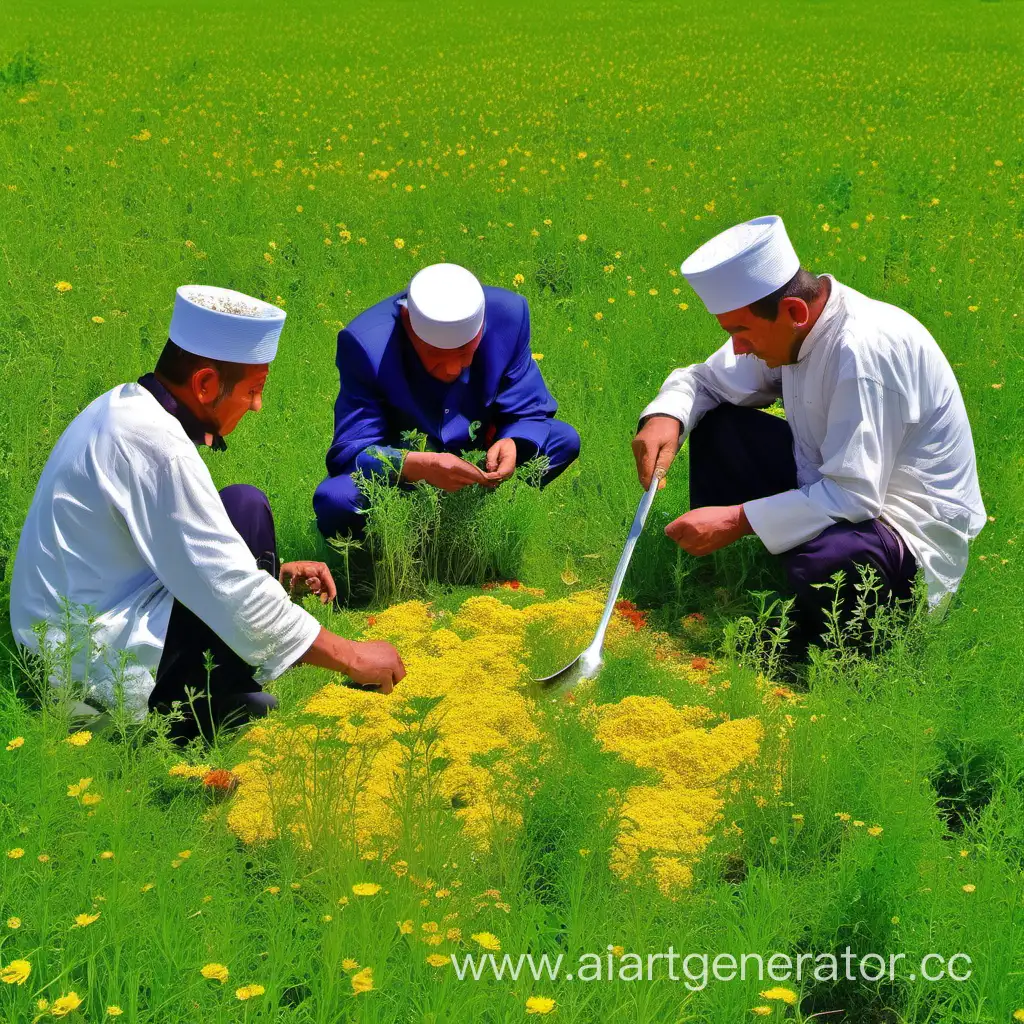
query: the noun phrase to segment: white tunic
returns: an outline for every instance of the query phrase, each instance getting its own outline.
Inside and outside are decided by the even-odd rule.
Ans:
[[[38,484],[20,538],[12,577],[10,611],[13,634],[24,647],[38,651],[36,625],[46,623],[48,648],[61,642],[69,632],[78,646],[71,672],[101,704],[113,704],[117,676],[123,679],[126,703],[139,715],[145,711],[163,649],[173,600],[177,598],[203,621],[247,663],[259,667],[258,680],[272,680],[300,658],[314,642],[320,628],[315,618],[291,601],[283,586],[256,565],[255,558],[230,522],[207,467],[181,425],[142,385],[122,384],[96,399],[72,421],[53,449]],[[90,613],[93,617],[91,650],[83,642]],[[128,656],[123,672],[118,664]]]
[[[932,604],[956,589],[968,562],[968,541],[979,533],[986,520],[978,483],[972,435],[961,393],[950,365],[930,333],[907,312],[864,295],[829,276],[832,290],[827,304],[801,346],[796,363],[772,370],[755,355],[733,356],[731,339],[705,362],[674,371],[642,415],[667,414],[680,420],[687,435],[707,411],[724,402],[748,406],[765,405],[781,395],[793,436],[798,488],[744,503],[750,525],[771,553],[779,553],[810,540],[835,522],[881,518],[898,532],[923,570]]]

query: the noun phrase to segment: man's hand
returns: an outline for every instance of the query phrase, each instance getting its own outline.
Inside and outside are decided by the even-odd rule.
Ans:
[[[668,470],[680,447],[681,422],[673,417],[664,415],[654,415],[647,418],[632,442],[632,447],[639,479],[645,490],[650,486],[653,475],[656,469]],[[657,489],[662,489],[666,483],[663,478]]]
[[[516,467],[517,453],[515,441],[509,437],[497,441],[489,448],[486,454],[485,468],[488,479],[485,485],[493,488],[513,475]]]
[[[352,642],[346,672],[352,682],[362,687],[373,688],[384,694],[391,693],[394,687],[407,674],[404,665],[397,651],[390,643],[383,641]]]
[[[486,474],[477,467],[452,454],[427,452],[411,452],[405,457],[401,476],[403,480],[412,483],[422,480],[447,492],[456,492],[467,486],[487,484],[492,474]]]
[[[305,561],[294,561],[282,564],[279,575],[279,580],[289,591],[292,596],[300,596],[305,593],[311,593],[319,596],[322,604],[334,601],[337,595],[336,587],[331,573],[327,565],[321,562]]]
[[[708,506],[692,510],[676,519],[665,527],[665,534],[688,553],[695,556],[708,555],[753,532],[741,504],[730,506]]]
[[[322,628],[317,637],[299,662],[345,674],[358,686],[377,689],[381,693],[391,693],[394,687],[407,674],[404,665],[396,649],[389,643],[382,641],[351,641]]]

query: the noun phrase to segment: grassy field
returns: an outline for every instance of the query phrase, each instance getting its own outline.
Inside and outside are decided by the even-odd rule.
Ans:
[[[187,754],[189,765],[238,770],[244,782],[231,800],[181,771],[182,753],[127,726],[69,746],[66,709],[29,710],[15,660],[0,657],[0,911],[0,1018],[12,1022],[59,1018],[148,1022],[516,1021],[543,1010],[564,1021],[719,1022],[759,1019],[948,1024],[1010,1021],[1024,1006],[1024,719],[1021,701],[1021,344],[1024,333],[1024,3],[1000,2],[591,3],[279,4],[217,0],[195,7],[124,0],[51,6],[8,0],[0,23],[0,603],[4,608],[18,532],[47,453],[72,417],[99,393],[150,370],[165,339],[175,287],[192,281],[233,287],[283,304],[289,315],[263,405],[209,462],[218,485],[250,481],[270,494],[284,555],[338,559],[317,536],[310,503],[331,434],[336,330],[430,262],[451,260],[530,299],[534,350],[562,412],[584,438],[581,461],[532,503],[519,578],[531,589],[487,591],[518,616],[475,624],[458,610],[480,590],[435,588],[431,628],[402,628],[379,606],[323,614],[337,631],[399,636],[417,659],[414,696],[382,725],[382,705],[332,704],[326,719],[357,724],[354,739],[312,722],[303,702],[332,681],[306,668],[282,678],[280,725]],[[607,583],[639,494],[629,448],[637,416],[671,368],[705,357],[722,333],[677,273],[683,256],[728,224],[779,212],[805,265],[909,310],[933,332],[956,369],[972,421],[988,522],[947,621],[918,624],[874,665],[835,653],[813,663],[806,693],[773,686],[743,621],[774,576],[753,538],[708,564],[678,554],[659,529],[686,506],[685,458],[660,494],[625,591],[648,615],[641,630],[622,617],[608,672],[573,705],[532,705],[498,648],[539,672],[572,653],[593,613],[585,592]],[[910,966],[895,982],[801,980],[793,1004],[771,997],[774,981],[657,981],[465,980],[426,959],[483,950],[499,942],[502,953],[632,953],[904,953]],[[673,718],[656,697],[683,709],[694,766],[672,777],[646,753],[642,722]],[[490,739],[445,732],[483,679],[506,687],[480,708]],[[260,806],[253,765],[277,743],[290,752],[276,767],[289,807]],[[969,980],[909,978],[925,953],[971,957]],[[715,746],[713,723],[752,723],[746,739]],[[636,711],[617,747],[613,709]],[[446,671],[466,684],[433,703]],[[367,824],[366,793],[379,797],[380,828]],[[476,802],[461,799],[457,773],[472,777]],[[570,613],[525,610],[570,597]]]

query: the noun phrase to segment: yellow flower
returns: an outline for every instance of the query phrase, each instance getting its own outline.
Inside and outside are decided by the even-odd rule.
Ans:
[[[360,994],[373,990],[373,983],[372,968],[366,967],[351,977],[351,983],[354,994]]]
[[[37,858],[38,862],[43,863],[47,863],[50,859],[49,855],[45,853],[40,853]]]
[[[872,836],[880,836],[883,832],[883,826],[872,826],[867,829],[867,833]]]
[[[84,913],[76,915],[74,927],[87,927],[96,921],[100,917],[100,912],[96,912],[95,914],[88,914]]]
[[[821,228],[823,232],[829,232],[830,230],[830,226],[827,222],[822,224]]]
[[[861,820],[855,820],[851,823],[856,827],[863,827],[865,824],[865,822]]]
[[[760,995],[763,999],[780,1001],[790,1005],[795,1005],[797,1001],[797,995],[793,990],[779,986],[761,992]]]
[[[13,984],[22,985],[28,978],[31,972],[31,965],[29,961],[25,960],[14,960],[5,967],[0,970],[0,980],[7,984]]]
[[[974,893],[976,890],[976,885],[969,883],[962,886],[963,891],[966,893]]]
[[[969,851],[965,849],[961,849],[959,852],[959,856],[962,858],[965,858],[969,856]]]
[[[49,1001],[44,998],[39,998],[36,1003],[36,1007],[39,1011],[43,1011],[49,1008]]]
[[[544,359],[544,355],[541,353],[532,353],[532,359],[537,362],[538,362]]]
[[[65,742],[73,746],[81,747],[86,745],[92,740],[92,733],[87,730],[81,730],[72,734],[66,738]]]
[[[66,281],[57,281],[54,286],[59,293],[66,293],[71,291],[73,287],[71,283]]]
[[[525,279],[524,275],[521,273],[516,273],[513,278],[513,284],[516,286],[520,285],[524,283]]]
[[[105,860],[110,860],[114,859],[115,855],[113,851],[103,851],[100,855],[100,859]]]
[[[7,921],[7,926],[12,929],[17,929],[22,926],[22,922],[20,918],[16,916],[10,916]]]
[[[380,892],[381,887],[378,883],[367,882],[365,883],[358,883],[352,886],[352,892],[358,896],[373,896]]]
[[[156,883],[148,882],[143,885],[140,890],[143,893],[147,892],[153,889]]]
[[[755,1015],[765,1017],[772,1014],[772,1008],[769,1006],[762,1005],[753,1007],[750,1011]]]
[[[269,886],[264,891],[268,893],[274,895],[279,894],[281,890],[279,886]]]
[[[72,784],[68,786],[67,793],[68,797],[77,797],[84,793],[90,784],[92,780],[91,778],[83,778],[76,784]]]
[[[405,243],[404,239],[400,238],[395,238],[394,243],[394,247],[399,250],[405,248]]]
[[[851,820],[851,815],[846,812],[837,812],[835,815],[838,819],[844,822],[847,822]]]
[[[24,745],[25,739],[21,736],[17,736],[10,741],[6,746],[6,751],[12,751],[19,748]]]
[[[436,953],[426,956],[426,963],[431,966],[439,968],[446,965],[450,962],[449,957]]]
[[[357,960],[350,958],[345,958],[342,962],[342,966],[344,970],[357,970],[360,966]]]
[[[98,315],[96,315],[91,318],[92,322],[98,324],[102,324],[105,322],[105,318]]]
[[[250,984],[236,989],[235,996],[241,1001],[245,1001],[262,995],[266,992],[264,986],[257,984]]]
[[[112,1006],[108,1006],[106,1012],[108,1016],[113,1017],[118,1017],[122,1015],[124,1011],[120,1007],[115,1005],[110,1005]]]
[[[1017,1021],[1024,1021],[1024,1008],[1021,1008],[1014,1011],[1012,1018]]]
[[[397,923],[400,933],[404,935],[412,934],[414,930],[414,926],[412,920],[406,920]]]
[[[51,1014],[55,1017],[64,1017],[78,1008],[82,1003],[76,992],[72,991],[55,1000],[50,1010]]]
[[[85,806],[94,806],[101,802],[102,797],[99,793],[92,792],[82,795],[82,804]]]
[[[598,311],[594,315],[595,320],[599,320],[597,321],[603,320],[604,316],[603,312]]]
[[[480,945],[484,949],[492,951],[499,951],[501,948],[500,940],[494,935],[488,932],[482,932],[471,935],[472,939]]]
[[[527,1014],[547,1014],[553,1011],[556,1005],[556,1001],[548,997],[535,996],[527,998],[525,1006]]]
[[[23,857],[25,852],[23,848],[14,848],[9,850],[7,854],[8,858],[13,859],[19,859]]]
[[[227,966],[219,963],[208,963],[199,970],[202,976],[209,980],[216,980],[223,984],[227,979],[229,975],[229,971]]]
[[[678,304],[678,308],[682,311],[688,310],[689,306],[687,302],[682,302]]]

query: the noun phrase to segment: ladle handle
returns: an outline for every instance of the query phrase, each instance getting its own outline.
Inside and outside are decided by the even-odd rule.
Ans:
[[[642,531],[659,485],[665,474],[665,469],[658,468],[652,477],[651,483],[640,501],[621,556],[615,571],[602,617],[593,641],[590,648],[598,652],[603,645],[603,641],[637,541]]]

